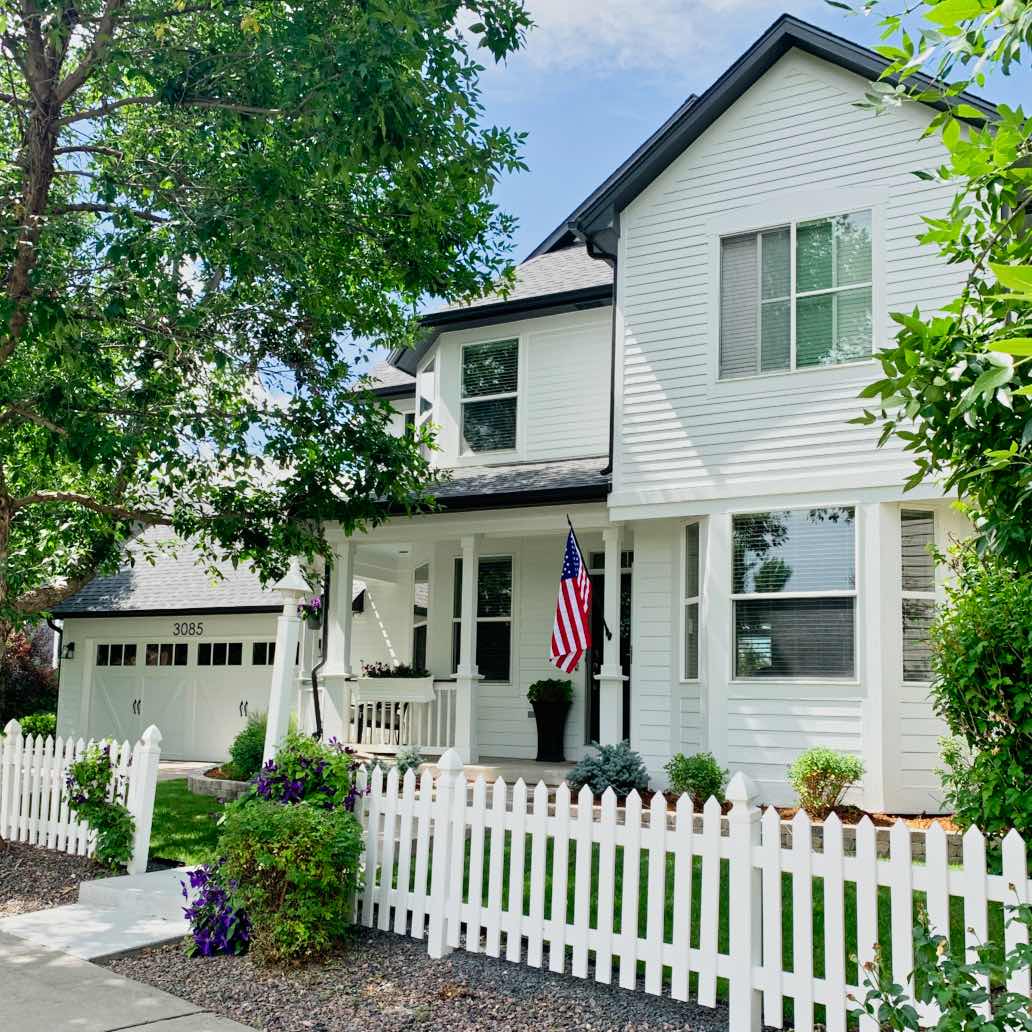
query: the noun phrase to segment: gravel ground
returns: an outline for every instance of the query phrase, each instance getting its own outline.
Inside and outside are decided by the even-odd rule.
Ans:
[[[728,1028],[725,1008],[713,1010],[622,990],[458,950],[442,962],[429,959],[424,941],[362,929],[341,953],[312,968],[271,970],[256,968],[247,957],[186,958],[178,945],[159,947],[113,960],[107,965],[120,974],[152,985],[217,1013],[266,1032],[366,1032],[413,1028],[470,1032],[543,1032],[547,1030],[663,1030],[686,1029],[714,1032]]]
[[[105,868],[89,858],[43,849],[23,843],[0,842],[0,917],[11,916],[76,902],[79,882],[111,874]]]

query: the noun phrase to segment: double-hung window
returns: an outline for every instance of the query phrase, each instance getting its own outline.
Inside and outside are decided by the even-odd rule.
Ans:
[[[505,682],[510,680],[513,566],[511,557],[490,557],[479,560],[476,614],[477,626],[476,663],[479,672],[483,680]],[[453,669],[458,670],[460,656],[462,559],[456,558],[454,572],[453,637]]]
[[[739,678],[768,677],[795,678],[852,678],[855,673],[855,515],[850,506],[805,510],[783,510],[733,516],[732,594],[734,613],[734,677]]]
[[[430,564],[422,564],[414,570],[413,617],[413,633],[412,666],[418,670],[427,670],[428,615],[430,588]]]
[[[931,551],[935,538],[934,514],[930,511],[903,509],[901,513],[901,559],[902,673],[904,682],[928,682],[931,678],[931,654],[929,631],[936,612],[935,564]]]
[[[507,340],[465,346],[462,351],[462,421],[462,452],[467,453],[515,449],[516,445],[518,390],[518,340]]]
[[[700,606],[700,526],[698,522],[689,524],[685,528],[683,590],[682,598],[684,647],[683,674],[685,680],[693,680],[699,678]]]
[[[720,239],[720,280],[719,377],[724,379],[840,364],[870,358],[873,352],[873,291],[872,211],[865,210],[809,221],[801,221]]]

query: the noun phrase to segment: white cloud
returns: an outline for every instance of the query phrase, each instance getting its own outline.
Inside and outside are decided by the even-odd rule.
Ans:
[[[785,0],[527,0],[527,7],[535,22],[523,53],[516,59],[543,68],[560,68],[602,72],[615,67],[623,70],[668,68],[678,66],[688,59],[703,55],[729,31],[755,37],[785,8]]]

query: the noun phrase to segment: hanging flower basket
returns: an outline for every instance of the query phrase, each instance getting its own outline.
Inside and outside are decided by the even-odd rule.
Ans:
[[[304,621],[309,627],[318,628],[322,626],[323,612],[323,606],[321,596],[314,596],[306,602],[300,603],[297,608],[298,617]]]

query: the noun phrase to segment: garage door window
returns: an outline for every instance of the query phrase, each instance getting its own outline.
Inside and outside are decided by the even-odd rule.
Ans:
[[[198,644],[198,666],[242,666],[243,646],[241,642],[210,642]]]
[[[145,651],[145,666],[186,666],[188,661],[188,645],[184,643],[147,643]]]
[[[124,644],[101,644],[97,646],[96,666],[136,666],[137,647],[136,643],[126,643]]]
[[[270,666],[274,664],[275,648],[275,642],[254,642],[252,646],[252,666]]]

